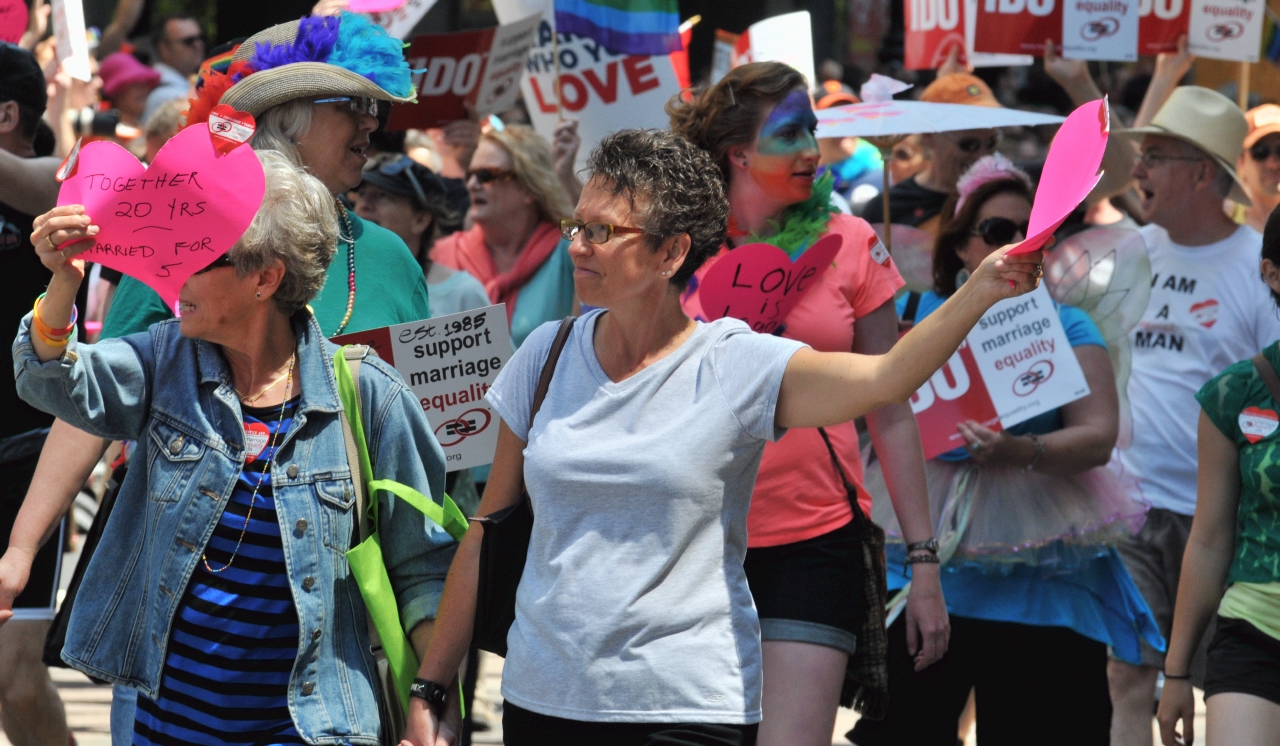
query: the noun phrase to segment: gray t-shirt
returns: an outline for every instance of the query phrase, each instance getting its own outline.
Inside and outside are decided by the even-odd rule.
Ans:
[[[524,474],[536,518],[524,574],[517,593],[515,622],[510,632],[501,694],[517,706],[545,715],[582,721],[744,723],[759,722],[762,675],[758,619],[743,569],[747,545],[746,516],[765,441],[784,434],[774,423],[775,407],[785,367],[802,342],[754,333],[742,322],[729,319],[700,324],[679,349],[620,383],[609,381],[593,349],[594,327],[603,312],[595,309],[577,321],[556,368],[550,389],[531,431],[527,418],[538,378],[559,324],[548,322],[534,331],[499,375],[486,397],[513,432],[526,442]]]

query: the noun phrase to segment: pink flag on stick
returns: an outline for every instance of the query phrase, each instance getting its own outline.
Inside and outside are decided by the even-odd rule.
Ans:
[[[1028,228],[1028,238],[1007,253],[1013,255],[1032,252],[1040,249],[1071,212],[1081,203],[1101,178],[1100,168],[1109,133],[1109,119],[1107,98],[1080,105],[1065,121],[1052,142],[1036,193]]]
[[[261,204],[266,189],[261,164],[253,150],[243,143],[225,154],[220,153],[209,123],[188,126],[163,146],[150,166],[145,168],[133,155],[115,143],[104,141],[90,143],[71,156],[61,172],[65,175],[59,194],[58,205],[81,204],[99,229],[93,248],[77,256],[123,272],[153,288],[172,309],[187,278],[227,252],[247,229]],[[253,118],[238,112],[245,122],[251,129]]]

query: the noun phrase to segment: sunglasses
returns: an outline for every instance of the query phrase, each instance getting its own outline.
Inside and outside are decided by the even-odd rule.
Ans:
[[[228,254],[223,254],[208,265],[194,273],[196,275],[203,274],[215,269],[225,267],[235,267],[234,263]]]
[[[636,234],[643,233],[643,229],[631,227],[617,226],[599,222],[584,222],[571,219],[561,219],[560,224],[561,237],[571,242],[580,232],[586,241],[595,244],[602,244],[608,241],[615,233],[622,234]]]
[[[425,192],[417,178],[412,167],[415,163],[408,155],[402,155],[394,160],[384,163],[377,168],[380,173],[387,176],[396,176],[403,173],[408,179],[418,199],[420,206],[426,207],[427,203]]]
[[[350,110],[357,115],[366,115],[376,117],[378,112],[378,100],[367,97],[338,96],[314,100],[313,104],[320,104],[346,102],[349,106]]]
[[[1019,232],[1025,237],[1029,227],[1029,222],[1016,223],[1012,220],[1001,217],[993,217],[981,221],[971,235],[981,237],[986,244],[995,247],[1003,246],[1009,244]]]
[[[515,171],[485,168],[470,169],[467,173],[467,180],[473,177],[481,184],[484,184],[496,181],[516,178]]]
[[[1267,160],[1273,155],[1280,157],[1280,144],[1275,145],[1274,147],[1259,143],[1251,147],[1249,151],[1250,156],[1254,161],[1263,162]]]
[[[982,151],[994,151],[997,147],[1002,136],[998,132],[986,138],[970,137],[959,139],[948,136],[963,153],[972,154]]]

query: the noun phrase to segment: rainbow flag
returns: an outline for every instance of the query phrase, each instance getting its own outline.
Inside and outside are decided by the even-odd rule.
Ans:
[[[614,54],[649,55],[667,54],[682,49],[679,28],[678,0],[554,0],[557,32],[575,34],[593,39]]]

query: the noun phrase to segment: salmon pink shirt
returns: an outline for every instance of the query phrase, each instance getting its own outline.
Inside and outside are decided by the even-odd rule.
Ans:
[[[852,510],[817,428],[791,428],[780,440],[766,444],[748,515],[748,547],[767,547],[794,543],[831,532],[852,520]],[[840,250],[819,281],[787,316],[777,333],[786,338],[802,341],[816,350],[827,352],[852,352],[855,320],[888,303],[905,283],[870,225],[861,219],[837,213],[831,217],[826,235],[835,234],[844,238]],[[863,471],[857,434],[852,421],[825,428],[847,475],[858,488],[860,505],[869,516],[872,498],[862,487]],[[682,298],[682,307],[689,317],[706,321],[696,289],[709,268],[730,249],[726,249],[699,269]]]

